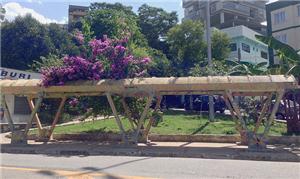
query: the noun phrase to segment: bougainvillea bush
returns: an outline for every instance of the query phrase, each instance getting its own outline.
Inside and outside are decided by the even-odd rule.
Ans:
[[[76,35],[79,45],[83,46],[84,50],[80,56],[65,56],[63,60],[63,65],[54,67],[50,67],[42,69],[41,72],[43,76],[42,81],[42,86],[63,85],[67,82],[81,80],[89,80],[112,79],[119,79],[145,76],[147,73],[147,68],[152,60],[148,57],[134,57],[127,47],[128,43],[128,37],[120,40],[111,39],[105,36],[101,39],[92,39],[86,42],[84,36],[79,32],[77,32]]]
[[[40,70],[43,76],[41,85],[47,87],[51,86],[64,85],[68,82],[83,80],[117,79],[140,77],[146,76],[151,63],[153,63],[150,58],[144,55],[134,55],[129,47],[129,38],[127,37],[119,40],[115,39],[111,39],[104,35],[102,39],[90,38],[89,34],[84,36],[81,32],[77,31],[74,36],[77,44],[81,52],[79,56],[70,56],[66,55],[58,65],[50,66],[46,66]],[[95,116],[100,115],[108,116],[112,114],[108,102],[104,96],[86,97],[75,97],[68,99],[68,103],[65,107],[65,112],[72,115],[79,115],[86,114]],[[132,109],[139,108],[144,105],[144,99],[127,99],[128,102]],[[113,97],[118,111],[123,112],[119,101],[121,97]],[[133,117],[138,119],[139,115]]]

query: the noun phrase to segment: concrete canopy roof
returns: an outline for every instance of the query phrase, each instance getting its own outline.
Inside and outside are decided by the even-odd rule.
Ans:
[[[297,84],[295,79],[293,76],[273,75],[267,76],[219,76],[197,77],[189,77],[145,78],[124,79],[118,80],[113,80],[109,79],[96,81],[79,81],[66,83],[64,86],[58,86],[42,87],[40,84],[40,80],[0,80],[0,90],[1,94],[7,94],[27,96],[36,96],[40,93],[43,93],[45,97],[77,96],[95,96],[107,93],[117,94],[127,96],[134,96],[138,95],[142,96],[146,96],[150,94],[170,95],[189,94],[221,94],[225,91],[230,91],[234,93],[243,93],[251,95],[269,93],[289,89],[296,88]]]

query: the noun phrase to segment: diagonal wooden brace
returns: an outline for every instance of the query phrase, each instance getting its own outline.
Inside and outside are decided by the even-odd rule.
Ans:
[[[39,92],[38,99],[34,108],[31,113],[30,117],[28,118],[26,126],[24,131],[14,131],[12,134],[11,143],[14,144],[27,144],[27,136],[28,132],[32,125],[32,122],[35,116],[39,109],[40,109],[43,98],[43,94]]]
[[[241,113],[238,106],[234,101],[232,94],[232,93],[227,91],[226,94],[230,103],[231,103],[234,113],[235,111],[236,116],[239,120],[242,126],[243,130],[247,130],[247,127],[245,122],[242,117]]]
[[[59,119],[59,117],[60,117],[63,110],[64,105],[67,98],[65,97],[64,96],[61,100],[60,104],[57,111],[54,119],[50,129],[48,132],[47,137],[50,139],[54,130],[55,127]]]
[[[228,101],[227,102],[228,103],[227,106],[229,107],[231,114],[235,120],[236,125],[241,137],[241,144],[247,144],[248,142],[247,134],[248,130],[245,122],[242,117],[241,113],[238,106],[234,101],[232,94],[230,91],[226,91],[225,94],[227,98]],[[226,102],[226,100],[224,101]]]
[[[262,122],[262,120],[266,113],[268,108],[271,103],[272,99],[272,93],[269,95],[268,96],[264,104],[263,103],[263,107],[262,109],[259,117],[256,123],[254,130],[253,129],[254,134],[256,134]]]
[[[130,123],[132,129],[135,130],[134,122],[133,122],[131,113],[127,104],[124,97],[122,97],[122,104],[125,111],[126,116],[128,119]]]
[[[266,123],[265,129],[263,133],[262,138],[263,139],[268,135],[271,125],[274,119],[275,115],[277,111],[281,101],[284,94],[284,91],[280,91],[278,92],[277,92],[276,96],[276,100],[272,110],[271,115],[270,115],[268,120],[267,121],[267,125]]]
[[[28,118],[26,127],[24,131],[24,136],[27,137],[28,132],[32,125],[33,118],[34,118],[39,109],[40,109],[43,98],[43,94],[40,93],[38,97],[38,99],[34,108],[31,113],[30,117]]]
[[[151,94],[147,99],[147,101],[145,107],[141,116],[138,123],[136,130],[135,135],[133,139],[135,143],[138,143],[138,141],[140,133],[141,128],[143,125],[145,121],[145,119],[148,113],[149,109],[151,105],[152,99],[153,101],[153,96],[155,95]]]
[[[1,103],[4,109],[4,113],[8,121],[9,127],[12,133],[13,133],[15,129],[14,128],[14,124],[12,119],[11,114],[9,110],[8,105],[7,106],[5,95],[1,95]]]
[[[226,106],[227,106],[234,121],[236,126],[236,128],[241,135],[242,132],[242,127],[240,123],[239,124],[239,120],[235,114],[233,108],[232,109],[232,104],[230,102],[226,93],[223,95],[225,100]]]
[[[39,135],[41,135],[43,127],[42,126],[41,122],[37,113],[34,115],[34,118],[36,122],[39,133]],[[27,99],[29,106],[32,112],[34,110],[35,106],[32,98],[28,97]]]
[[[143,135],[144,135],[145,138],[147,138],[152,125],[154,121],[154,119],[155,118],[151,117],[147,125]],[[158,96],[157,99],[156,106],[155,104],[154,112],[156,112],[160,109],[161,99],[162,101],[162,96]]]
[[[110,93],[106,93],[107,98],[113,113],[115,117],[115,119],[119,128],[121,132],[122,138],[122,139],[126,144],[128,141],[128,139],[127,139],[125,131],[119,116],[116,109],[115,105],[113,101]]]

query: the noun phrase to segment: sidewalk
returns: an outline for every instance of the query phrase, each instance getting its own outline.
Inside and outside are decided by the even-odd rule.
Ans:
[[[12,153],[17,154],[21,153],[26,154],[38,154],[56,156],[67,155],[65,156],[76,155],[84,156],[91,155],[110,155],[133,156],[142,156],[165,157],[180,157],[199,158],[222,159],[256,160],[273,161],[300,162],[300,147],[292,146],[276,145],[268,146],[268,149],[261,151],[249,151],[246,146],[240,146],[233,143],[204,143],[170,142],[153,142],[148,144],[126,145],[121,143],[95,142],[69,141],[60,141],[49,142],[46,144],[29,140],[28,145],[10,145],[10,139],[5,138],[3,134],[1,134],[1,153]]]

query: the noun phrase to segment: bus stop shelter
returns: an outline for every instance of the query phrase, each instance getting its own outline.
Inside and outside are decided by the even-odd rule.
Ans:
[[[28,132],[32,125],[33,120],[35,120],[41,137],[49,140],[58,121],[64,105],[67,98],[77,96],[106,96],[122,136],[123,143],[136,143],[142,139],[147,139],[151,126],[155,119],[151,117],[149,120],[144,120],[155,97],[157,99],[154,111],[159,110],[161,99],[164,95],[199,95],[203,94],[210,95],[222,95],[231,114],[235,122],[236,128],[241,136],[242,141],[250,147],[261,148],[265,147],[268,134],[277,109],[284,94],[285,90],[296,88],[297,84],[294,76],[272,75],[266,76],[223,76],[191,77],[141,78],[114,80],[107,79],[96,81],[79,81],[66,83],[64,86],[56,86],[44,87],[40,85],[40,80],[0,80],[1,96],[1,104],[5,111],[5,116],[8,120],[10,129],[12,133],[12,139],[11,143],[27,143],[27,138]],[[146,104],[141,114],[137,124],[134,124],[130,116],[130,110],[124,99],[122,104],[133,129],[133,133],[127,133],[124,128],[114,102],[111,96],[132,97],[144,97],[147,99]],[[31,114],[27,121],[26,130],[18,131],[14,130],[14,123],[7,105],[5,95],[14,95],[27,97],[31,110]],[[250,129],[245,122],[238,104],[234,99],[235,96],[262,96],[266,99],[260,112],[259,117],[255,125],[254,129]],[[50,129],[43,128],[38,115],[42,101],[46,98],[60,98],[61,101]],[[258,129],[261,125],[263,118],[267,119],[263,133],[258,133]],[[275,103],[271,104],[273,99],[275,99]],[[269,112],[270,107],[273,109]],[[147,125],[144,121],[148,121]]]

